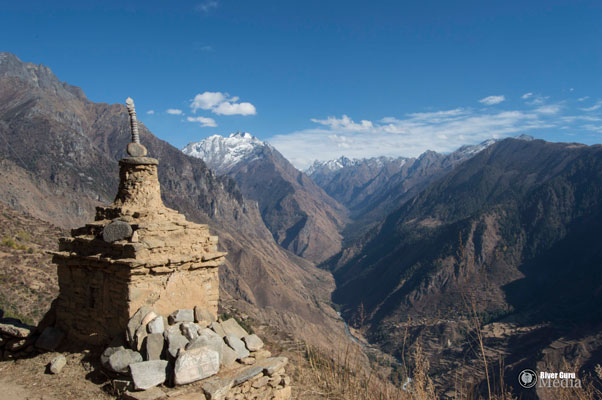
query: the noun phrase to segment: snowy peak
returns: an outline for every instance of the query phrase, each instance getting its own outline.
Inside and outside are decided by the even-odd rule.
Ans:
[[[344,168],[363,165],[374,168],[382,168],[385,164],[395,160],[394,158],[385,156],[359,159],[350,159],[344,156],[342,156],[334,160],[323,161],[315,160],[314,162],[305,172],[308,176],[312,176],[314,173],[321,172],[333,173]],[[399,157],[400,162],[405,162],[403,157]]]
[[[249,133],[245,132],[237,132],[231,134],[227,137],[216,135],[211,136],[199,142],[190,143],[181,151],[190,156],[202,159],[209,167],[219,173],[227,173],[230,169],[243,160],[249,161],[255,158],[259,149],[270,146]]]

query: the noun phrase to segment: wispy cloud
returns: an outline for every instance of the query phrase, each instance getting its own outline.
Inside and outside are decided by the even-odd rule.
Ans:
[[[353,131],[367,131],[373,129],[374,127],[371,121],[362,120],[358,123],[353,122],[347,115],[344,115],[340,118],[333,117],[329,117],[326,119],[318,119],[312,118],[311,120],[312,122],[327,126],[334,130]]]
[[[602,108],[602,100],[598,100],[595,104],[589,107],[583,108],[581,109],[584,111],[588,112],[595,111],[601,108]]]
[[[532,100],[525,102],[529,105],[541,105],[545,103],[549,98],[549,96],[544,96],[537,94],[531,94],[533,95],[528,97]]]
[[[495,105],[500,103],[506,100],[504,95],[492,95],[494,96],[489,96],[479,100],[480,103],[487,105]]]
[[[156,113],[155,112],[154,110],[150,110],[146,112],[148,115],[152,115]]]
[[[206,0],[196,6],[196,10],[203,13],[207,13],[216,8],[219,6],[219,2],[215,0]]]
[[[547,114],[556,114],[561,110],[561,106],[558,104],[550,104],[552,105],[547,105],[541,106],[535,109],[534,111],[538,113]]]
[[[530,92],[523,94],[521,97],[521,99],[525,100],[533,96],[533,93],[531,92]]]
[[[583,96],[585,97],[578,98],[577,101],[582,102],[590,98],[588,97],[590,96]]]
[[[187,121],[190,122],[194,122],[198,123],[203,127],[217,127],[216,121],[214,119],[206,117],[199,116],[197,117],[187,117]]]
[[[178,109],[167,109],[166,112],[171,115],[182,115],[182,110]]]
[[[556,127],[560,122],[554,119],[555,114],[548,110],[514,110],[494,112],[464,108],[419,113],[410,113],[398,118],[386,117],[378,121],[362,120],[358,122],[346,115],[340,117],[314,118],[310,120],[320,126],[289,133],[274,136],[268,140],[273,145],[299,168],[304,169],[316,159],[325,160],[337,158],[343,155],[354,158],[361,158],[381,156],[416,156],[427,150],[446,152],[451,151],[465,144],[477,143],[487,139],[519,134],[538,129]]]
[[[254,105],[248,102],[238,102],[239,97],[235,96],[231,96],[227,93],[217,92],[207,92],[197,94],[191,102],[190,106],[193,112],[195,112],[200,109],[205,110],[209,110],[218,115],[256,115],[256,109]]]

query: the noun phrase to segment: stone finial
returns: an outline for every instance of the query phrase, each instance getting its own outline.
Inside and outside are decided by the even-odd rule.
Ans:
[[[125,102],[126,102],[126,107],[128,111],[130,119],[131,133],[131,143],[128,144],[127,149],[128,154],[133,157],[142,157],[146,155],[147,151],[145,147],[140,144],[140,140],[139,136],[138,125],[134,102],[132,98],[128,97]]]

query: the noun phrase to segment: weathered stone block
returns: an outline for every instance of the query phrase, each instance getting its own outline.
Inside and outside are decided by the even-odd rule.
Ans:
[[[122,346],[118,347],[110,347],[105,350],[101,356],[101,364],[109,370],[118,373],[126,373],[129,365],[135,363],[141,362],[143,360],[141,354],[130,349],[126,349]]]
[[[205,328],[201,330],[197,338],[193,340],[186,346],[186,350],[203,347],[208,347],[217,352],[219,356],[220,362],[221,362],[223,354],[223,350],[225,346],[222,338],[210,329]]]
[[[149,334],[146,338],[144,346],[145,352],[145,360],[147,361],[152,360],[156,360],[160,359],[163,352],[165,341],[162,333],[155,333],[153,334]]]
[[[208,323],[209,324],[212,322],[216,321],[216,319],[214,315],[205,308],[203,307],[195,306],[194,309],[195,322],[199,322],[204,321]]]
[[[247,349],[244,343],[244,342],[237,337],[233,335],[227,335],[224,339],[225,342],[237,353],[238,357],[238,359],[242,359],[246,357],[249,357],[250,353]]]
[[[208,347],[202,347],[180,352],[176,361],[174,369],[174,380],[177,385],[185,384],[200,380],[208,377],[217,374],[220,365],[218,353]]]
[[[225,321],[221,322],[221,325],[225,332],[226,336],[229,335],[235,336],[240,339],[243,337],[248,335],[248,334],[238,323],[234,318],[232,318]]]
[[[173,324],[181,322],[194,322],[194,314],[192,309],[182,309],[175,311],[169,315],[168,319],[170,324]]]
[[[133,233],[132,227],[126,222],[122,221],[113,221],[106,226],[103,230],[103,240],[106,242],[113,242],[125,239],[131,237]]]
[[[213,377],[206,380],[202,385],[203,390],[207,396],[208,400],[223,400],[226,396],[233,385],[233,380],[231,379],[217,377]]]
[[[256,334],[251,334],[253,335],[249,335],[242,337],[242,341],[244,342],[246,346],[249,351],[256,351],[260,350],[263,346],[264,345],[262,341]]]
[[[129,365],[130,372],[135,388],[139,390],[145,390],[163,383],[166,381],[168,373],[168,362],[164,360],[153,360],[151,361],[146,361],[135,363]]]
[[[49,369],[52,374],[56,374],[60,373],[66,364],[67,362],[66,358],[62,355],[60,355],[56,357],[50,362]]]
[[[40,349],[50,351],[54,351],[61,343],[65,336],[64,332],[58,328],[52,327],[47,327],[42,333],[36,341],[35,346]]]
[[[160,316],[158,316],[148,323],[147,328],[148,333],[153,334],[163,334],[165,328],[164,327],[164,317]]]

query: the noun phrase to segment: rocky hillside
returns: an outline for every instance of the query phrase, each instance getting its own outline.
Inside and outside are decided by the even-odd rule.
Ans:
[[[461,327],[453,321],[469,314],[472,301],[482,321],[513,320],[520,325],[553,324],[546,330],[541,330],[529,352],[509,338],[513,362],[535,356],[567,331],[559,332],[560,327],[586,327],[602,321],[599,304],[602,300],[602,253],[596,243],[602,239],[602,145],[591,146],[507,139],[487,148],[459,166],[391,214],[371,232],[338,256],[331,266],[338,284],[333,298],[343,305],[348,320],[361,320],[369,329],[369,335],[393,353],[400,354],[402,343],[400,325],[409,320],[438,321],[420,325],[424,340],[432,340],[445,348],[446,339],[451,344],[461,336]]]
[[[23,62],[10,53],[0,53],[0,141],[0,202],[62,227],[74,227],[92,219],[95,205],[112,202],[118,183],[118,160],[125,155],[125,147],[129,139],[129,122],[125,106],[90,102],[80,89],[59,81],[47,67]],[[329,275],[278,246],[263,222],[256,203],[245,199],[232,178],[215,175],[201,160],[186,155],[153,135],[141,125],[141,139],[151,155],[159,160],[159,176],[164,204],[182,212],[191,220],[210,224],[230,257],[221,274],[224,301],[235,303],[242,310],[258,313],[258,317],[284,329],[327,343],[344,337],[344,327],[328,303],[333,281]]]
[[[257,201],[263,220],[278,244],[301,257],[316,262],[321,262],[340,251],[342,238],[340,232],[347,221],[345,216],[347,212],[345,208],[329,196],[303,173],[299,171],[274,148],[267,143],[262,142],[248,133],[237,133],[225,137],[214,135],[198,143],[191,143],[183,149],[184,153],[204,160],[209,167],[220,173],[226,173],[236,181],[245,198]]]

